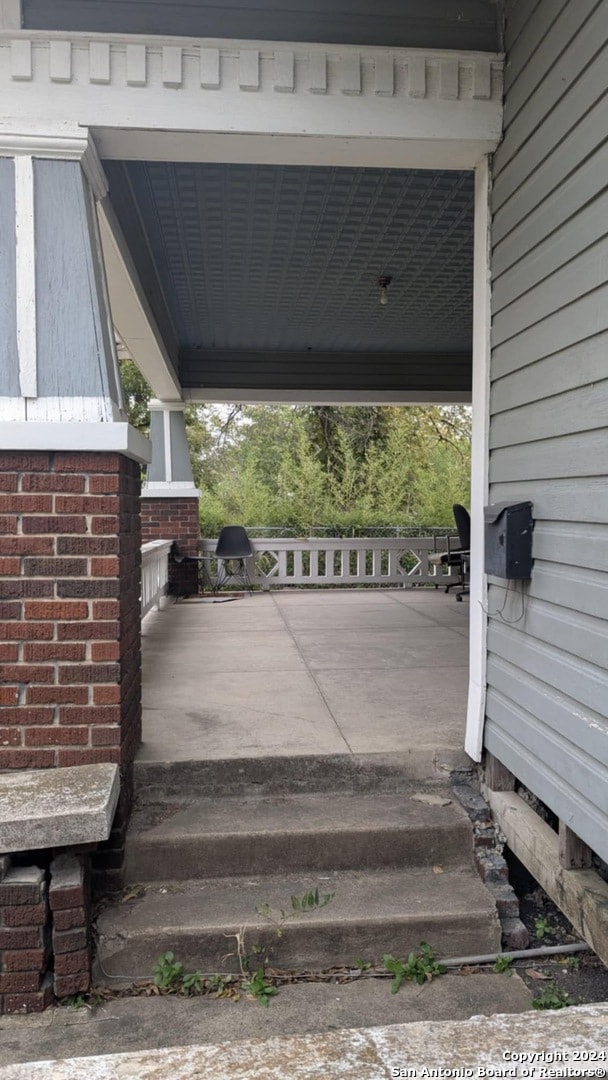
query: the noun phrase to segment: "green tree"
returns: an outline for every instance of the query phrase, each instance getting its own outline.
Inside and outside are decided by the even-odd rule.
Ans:
[[[411,406],[335,407],[264,405],[227,407],[190,405],[184,411],[195,482],[201,490],[200,516],[207,536],[218,531],[224,524],[238,522],[248,526],[290,527],[302,535],[315,526],[330,525],[341,531],[393,525],[453,525],[452,503],[469,501],[470,441],[470,409],[457,406],[415,407]],[[121,369],[130,422],[146,433],[149,429],[149,402],[152,392],[132,361],[123,361]]]

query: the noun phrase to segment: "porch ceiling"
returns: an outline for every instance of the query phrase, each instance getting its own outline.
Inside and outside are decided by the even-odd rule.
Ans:
[[[392,390],[409,386],[423,393],[438,384],[456,394],[469,391],[472,328],[473,176],[469,172],[223,164],[107,161],[105,167],[110,184],[110,196],[159,326],[178,347],[180,378],[184,387],[312,387]],[[381,307],[378,277],[390,274],[389,305]]]
[[[318,41],[333,43],[415,48],[501,51],[500,28],[502,0],[378,0],[172,0],[166,3],[155,0],[52,0],[22,0],[24,27],[38,29],[170,35],[213,38],[234,37],[280,41]]]

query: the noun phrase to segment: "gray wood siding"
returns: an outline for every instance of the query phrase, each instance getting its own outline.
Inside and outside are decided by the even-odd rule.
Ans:
[[[533,574],[530,582],[505,591],[504,582],[490,578],[488,649],[488,688],[485,745],[605,860],[608,854],[608,142],[608,0],[510,0],[507,4],[504,139],[494,158],[492,205],[492,344],[490,444],[490,501],[531,499],[534,504]]]
[[[114,376],[107,358],[112,356],[108,322],[101,308],[101,271],[98,254],[91,247],[93,224],[88,196],[80,166],[77,162],[40,159],[34,162],[34,180],[36,239],[36,267],[38,382],[39,398],[116,397]]]
[[[14,162],[8,158],[0,159],[0,396],[16,397],[20,396],[19,370],[17,348],[16,305],[15,227],[15,181]]]

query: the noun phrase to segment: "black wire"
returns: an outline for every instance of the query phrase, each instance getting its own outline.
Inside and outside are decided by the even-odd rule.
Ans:
[[[525,612],[525,604],[524,587],[522,581],[521,600],[521,614],[515,619],[509,619],[504,617],[503,613],[507,605],[509,598],[509,590],[512,583],[514,591],[517,593],[516,582],[508,580],[507,587],[505,593],[505,598],[502,607],[493,612],[486,609],[480,601],[479,602],[482,609],[487,616],[492,617],[498,616],[503,622],[509,625],[514,625],[518,623],[524,618]]]

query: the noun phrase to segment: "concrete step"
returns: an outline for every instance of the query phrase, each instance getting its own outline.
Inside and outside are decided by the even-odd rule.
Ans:
[[[358,957],[378,961],[386,951],[403,957],[422,940],[428,941],[438,955],[465,955],[491,952],[500,949],[500,926],[492,898],[473,872],[453,869],[437,874],[431,867],[402,870],[338,871],[211,879],[147,887],[144,896],[104,910],[98,920],[99,980],[111,975],[129,979],[149,977],[158,956],[170,949],[189,969],[207,972],[237,971],[236,934],[244,934],[243,951],[256,957],[260,948],[271,965],[289,969],[322,969],[353,964]],[[255,908],[268,903],[274,911],[291,908],[290,896],[300,897],[313,888],[335,895],[333,903],[285,922],[280,937],[273,926],[257,914]]]
[[[414,789],[397,795],[339,795],[317,794],[256,797],[201,798],[184,803],[177,802],[145,806],[133,815],[127,842],[126,881],[131,882],[166,880],[180,881],[189,879],[312,870],[374,869],[384,867],[426,866],[438,863],[443,867],[470,866],[472,857],[471,829],[468,817],[447,789],[430,793]]]
[[[90,1068],[82,1073],[84,1080],[113,1076],[125,1080],[125,1058],[115,1062],[113,1074],[108,1061],[92,1063],[91,1054],[148,1052],[158,1047],[173,1048],[173,1060],[159,1061],[151,1076],[201,1080],[199,1072],[177,1064],[185,1046],[225,1043],[216,1053],[209,1077],[226,1079],[294,1077],[299,1064],[310,1066],[305,1080],[323,1077],[343,1080],[344,1072],[334,1059],[319,1063],[319,1072],[312,1071],[310,1047],[323,1039],[308,1039],[307,1053],[282,1062],[270,1073],[268,1050],[261,1054],[258,1041],[255,1053],[238,1057],[236,1048],[226,1045],[237,1040],[271,1038],[286,1047],[286,1037],[350,1029],[353,1044],[360,1042],[361,1035],[351,1029],[384,1027],[390,1024],[432,1022],[424,1064],[446,1065],[446,1053],[431,1057],[438,1021],[459,1021],[489,1013],[520,1013],[530,1008],[531,995],[517,973],[508,978],[488,971],[463,978],[454,972],[435,980],[426,988],[404,981],[397,995],[391,993],[388,981],[366,977],[345,984],[310,982],[282,986],[266,1010],[243,994],[238,1001],[206,995],[186,998],[179,995],[120,997],[101,1002],[92,1009],[59,1007],[40,1016],[3,1016],[0,1046],[0,1070],[16,1062],[31,1062],[33,1057],[47,1062],[47,1071],[40,1071],[39,1080],[49,1080],[53,1074],[50,1059],[86,1058]],[[129,1075],[132,1080],[152,1080],[142,1057]],[[503,1014],[499,1028],[505,1037],[505,1049],[513,1050],[516,1044],[508,1039],[508,1020]],[[391,1062],[411,1064],[409,1056],[395,1049]],[[74,1079],[76,1066],[70,1063],[58,1077]],[[31,1066],[18,1074],[20,1080],[32,1080]],[[374,1078],[391,1076],[388,1064],[387,1071],[375,1071]],[[608,1012],[608,1005],[604,1007],[604,1043]],[[487,1041],[475,1038],[482,1054]],[[233,1053],[231,1069],[226,1068],[227,1055]],[[529,1032],[524,1047],[534,1046]],[[548,1042],[558,1045],[553,1031]],[[452,1032],[452,1043],[457,1043],[457,1033]]]
[[[139,759],[135,763],[135,786],[139,803],[183,796],[185,792],[198,793],[207,797],[224,797],[234,795],[263,795],[326,792],[362,793],[366,792],[391,793],[407,790],[413,782],[444,783],[470,775],[471,761],[463,750],[419,749],[413,745],[410,751],[385,754],[360,754],[302,755],[170,761],[164,762]]]

